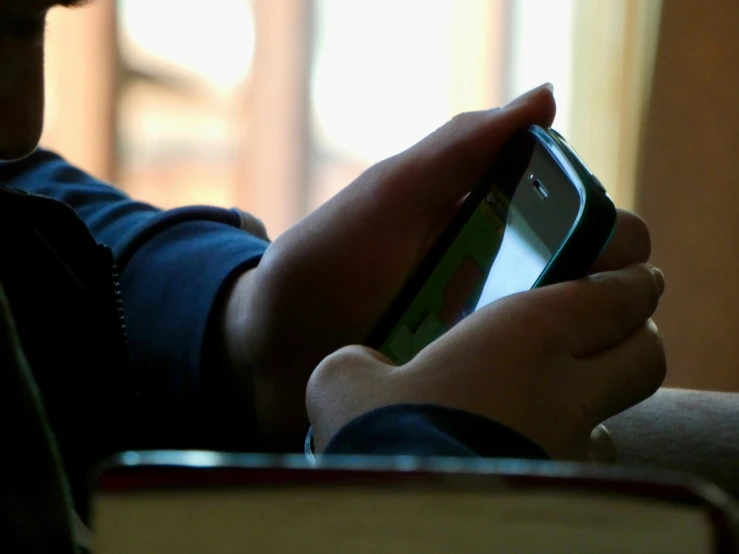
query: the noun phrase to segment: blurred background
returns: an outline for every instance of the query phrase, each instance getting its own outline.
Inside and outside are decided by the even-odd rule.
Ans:
[[[652,228],[655,260],[667,273],[668,291],[657,318],[668,345],[671,385],[739,391],[739,244],[739,195],[733,161],[739,148],[739,9],[736,0],[692,2],[649,0],[200,0],[99,0],[83,10],[56,10],[49,19],[47,64],[48,104],[43,144],[90,172],[141,199],[166,208],[191,204],[237,206],[261,217],[273,238],[347,185],[368,166],[410,146],[458,112],[496,107],[544,81],[553,82],[559,107],[555,127],[566,136],[607,187],[618,206],[637,209]]]
[[[371,164],[407,148],[460,111],[492,108],[545,81],[554,83],[560,111],[555,126],[577,146],[623,204],[631,204],[634,152],[625,151],[636,130],[660,3],[640,0],[204,0],[102,0],[87,9],[55,12],[49,26],[49,106],[44,144],[63,153],[73,162],[138,197],[166,207],[196,203],[239,206],[260,215],[273,237],[330,197]],[[619,172],[623,158],[630,166],[629,172]],[[573,104],[594,106],[587,110],[572,110]]]

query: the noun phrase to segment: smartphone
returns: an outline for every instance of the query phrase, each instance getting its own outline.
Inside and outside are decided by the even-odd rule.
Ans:
[[[537,287],[582,277],[586,274],[612,235],[616,221],[616,210],[605,189],[560,134],[553,130],[532,126],[518,134],[508,143],[477,185],[472,190],[445,231],[412,277],[407,283],[366,343],[399,364],[406,362],[469,314],[503,297]]]

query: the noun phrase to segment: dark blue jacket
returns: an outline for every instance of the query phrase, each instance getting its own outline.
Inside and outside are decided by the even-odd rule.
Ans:
[[[82,172],[51,152],[40,150],[22,162],[0,163],[0,184],[5,187],[4,195],[24,204],[24,209],[14,208],[20,220],[35,218],[35,231],[27,230],[43,250],[45,243],[56,258],[80,258],[53,274],[29,252],[16,252],[13,272],[0,275],[4,288],[13,277],[16,289],[7,292],[15,318],[30,321],[20,329],[22,343],[39,386],[43,402],[53,410],[52,427],[62,441],[62,456],[74,458],[79,449],[88,451],[81,464],[106,451],[134,448],[220,448],[212,427],[218,425],[213,403],[203,395],[201,370],[210,363],[206,339],[212,308],[229,280],[257,264],[269,243],[243,230],[240,212],[201,206],[164,211],[138,201]],[[405,405],[388,407],[366,415],[348,425],[331,442],[328,452],[450,456],[546,457],[542,450],[516,433],[481,417],[437,406]],[[60,312],[41,336],[33,336],[44,315],[44,305],[34,293],[19,301],[14,300],[25,281],[46,292],[50,302],[64,292],[47,284],[60,281],[63,271],[84,274],[70,277],[93,290],[99,310],[80,311],[75,318]],[[122,299],[127,335],[127,364],[119,363],[119,345],[111,334],[106,367],[71,367],[68,358],[53,349],[73,350],[96,339],[93,330],[115,324],[116,298]],[[54,330],[66,326],[69,334],[53,348],[42,343],[54,340]],[[70,468],[75,491],[83,468]],[[259,443],[246,441],[242,450],[260,450]],[[8,188],[24,191],[32,197],[9,193]],[[109,246],[113,258],[106,258],[108,250],[94,243]],[[80,297],[69,298],[68,307],[80,301]],[[1,200],[8,212],[11,201]],[[94,239],[86,238],[85,224]],[[113,261],[119,277],[112,273]]]

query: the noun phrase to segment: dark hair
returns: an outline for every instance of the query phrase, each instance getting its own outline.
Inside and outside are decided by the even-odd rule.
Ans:
[[[90,2],[92,0],[58,0],[57,5],[64,7],[77,7],[81,6]]]

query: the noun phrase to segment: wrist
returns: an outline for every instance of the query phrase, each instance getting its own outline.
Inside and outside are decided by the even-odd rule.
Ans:
[[[219,364],[226,369],[228,373],[234,373],[238,368],[249,367],[253,365],[249,360],[247,343],[249,339],[248,326],[248,315],[253,309],[249,305],[252,294],[252,286],[257,268],[251,268],[238,275],[225,289],[220,302],[214,311],[215,318],[214,322],[216,338],[218,342],[218,358]]]
[[[263,275],[258,266],[237,277],[224,294],[218,324],[220,339],[219,366],[224,379],[224,385],[230,389],[229,395],[235,390],[253,409],[252,414],[261,443],[267,450],[280,450],[294,446],[303,440],[308,425],[305,410],[305,387],[309,374],[303,377],[297,354],[284,348],[282,337],[290,332],[290,320],[276,318],[277,310],[267,302]]]
[[[258,429],[254,405],[254,389],[250,373],[244,369],[239,360],[238,344],[235,340],[235,332],[229,319],[236,290],[253,270],[247,270],[242,272],[238,272],[225,282],[213,304],[206,332],[201,359],[200,381],[201,401],[203,405],[203,416],[214,448],[243,450],[245,446],[253,447],[254,436]]]

